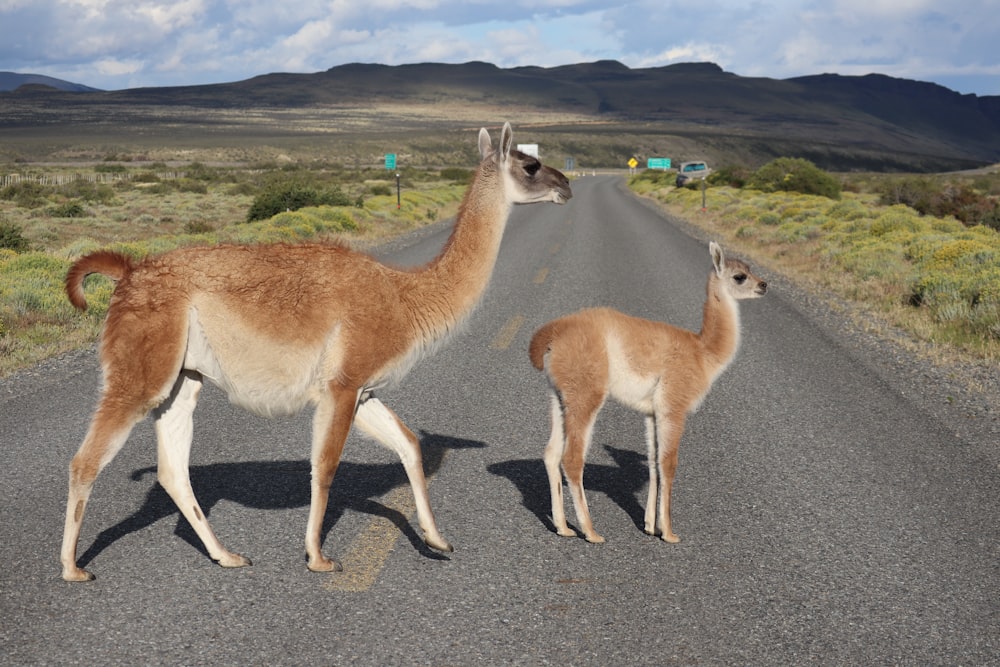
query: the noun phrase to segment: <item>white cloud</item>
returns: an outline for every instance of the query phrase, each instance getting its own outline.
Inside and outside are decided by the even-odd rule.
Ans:
[[[100,74],[117,77],[136,73],[143,68],[144,62],[140,60],[125,61],[113,59],[103,59],[93,63]]]

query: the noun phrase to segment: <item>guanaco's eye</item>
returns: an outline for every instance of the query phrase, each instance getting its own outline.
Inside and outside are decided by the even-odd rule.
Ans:
[[[526,173],[530,176],[534,176],[540,168],[541,164],[535,160],[531,162],[527,163],[523,167]]]
[[[747,280],[747,276],[744,274],[738,274],[733,277],[733,278],[736,283],[741,285]]]

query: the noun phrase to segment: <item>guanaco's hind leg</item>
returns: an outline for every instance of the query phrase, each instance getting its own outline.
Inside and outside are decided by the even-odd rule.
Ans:
[[[360,430],[395,452],[399,456],[408,477],[414,497],[419,524],[424,533],[424,540],[427,545],[440,551],[449,552],[453,551],[453,547],[439,532],[430,504],[427,484],[422,462],[422,454],[418,438],[401,421],[393,411],[376,398],[370,397],[358,404],[355,421]]]
[[[603,404],[605,396],[594,391],[594,394],[575,396],[572,405],[568,405],[564,396],[563,422],[566,438],[566,444],[562,460],[562,465],[572,498],[579,527],[587,541],[593,543],[603,543],[605,539],[594,530],[586,498],[583,482],[584,467],[591,442],[593,430],[597,415]]]
[[[551,517],[557,534],[569,537],[576,536],[576,532],[568,527],[564,509],[564,500],[562,486],[562,476],[561,463],[565,449],[565,435],[563,425],[562,408],[557,394],[553,390],[550,395],[551,433],[544,452],[544,461],[549,483],[551,506]]]
[[[123,411],[108,400],[106,393],[95,413],[86,436],[70,465],[68,495],[63,540],[61,550],[62,578],[67,581],[88,581],[94,579],[94,575],[76,565],[76,554],[82,522],[88,500],[96,477],[121,449],[135,424],[143,418],[144,414],[138,411]]]
[[[192,490],[189,474],[189,462],[193,433],[193,414],[202,385],[201,375],[192,371],[182,371],[168,399],[154,410],[153,415],[158,444],[158,480],[202,541],[211,558],[224,567],[238,567],[250,565],[250,561],[244,557],[226,550],[213,532]]]

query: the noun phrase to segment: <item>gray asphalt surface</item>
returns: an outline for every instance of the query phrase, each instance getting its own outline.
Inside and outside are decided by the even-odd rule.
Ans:
[[[997,447],[989,426],[972,428],[933,395],[891,359],[856,344],[773,275],[767,298],[744,303],[742,350],[687,427],[682,443],[672,519],[682,543],[670,546],[641,532],[646,476],[642,418],[611,403],[601,412],[585,477],[594,522],[606,545],[558,537],[551,529],[542,452],[549,430],[544,379],[527,362],[527,341],[540,323],[583,306],[604,305],[698,330],[709,260],[706,242],[625,193],[617,177],[576,180],[567,206],[537,205],[515,208],[490,290],[466,328],[441,352],[419,365],[398,387],[379,394],[422,437],[434,513],[456,552],[442,556],[422,546],[402,468],[391,453],[353,434],[333,488],[324,551],[345,563],[344,573],[318,574],[306,571],[302,543],[308,509],[310,414],[268,421],[232,407],[218,390],[207,386],[195,415],[192,485],[224,545],[253,559],[253,567],[227,571],[212,562],[155,479],[155,439],[148,420],[137,427],[124,450],[98,478],[81,534],[80,562],[99,577],[86,585],[62,582],[58,562],[69,461],[85,431],[100,383],[94,351],[64,356],[0,383],[0,446],[7,457],[0,469],[0,662],[12,665],[472,665],[997,665],[1000,652],[1000,488]],[[379,250],[388,261],[415,265],[433,256],[449,231],[441,225]]]

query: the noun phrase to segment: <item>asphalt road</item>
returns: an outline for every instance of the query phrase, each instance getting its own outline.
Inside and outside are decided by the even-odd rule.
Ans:
[[[596,528],[608,539],[604,546],[555,535],[548,518],[548,489],[541,455],[549,430],[544,379],[527,362],[526,344],[537,325],[573,309],[602,304],[697,330],[710,260],[706,243],[625,193],[618,177],[578,179],[570,204],[517,207],[512,216],[492,285],[470,323],[450,344],[381,396],[423,439],[432,506],[454,554],[440,555],[422,546],[403,469],[391,453],[353,434],[332,491],[324,551],[346,566],[341,574],[307,572],[302,543],[308,509],[310,414],[268,421],[231,407],[219,391],[206,385],[196,416],[191,480],[223,544],[253,560],[253,567],[228,571],[215,565],[155,480],[155,439],[149,421],[139,424],[123,451],[98,479],[82,532],[79,561],[98,576],[94,583],[63,583],[58,562],[69,461],[84,434],[100,383],[94,351],[65,356],[0,383],[0,557],[0,663],[12,665],[343,665],[986,665],[1000,662],[1000,485],[996,442],[967,437],[923,407],[919,386],[899,381],[812,315],[773,277],[767,298],[744,303],[742,350],[689,424],[682,442],[672,518],[681,543],[669,545],[641,532],[646,479],[642,418],[611,403],[601,412],[585,477]],[[440,226],[380,249],[389,261],[413,265],[434,256],[449,230]]]

